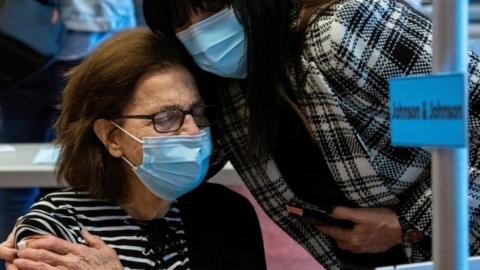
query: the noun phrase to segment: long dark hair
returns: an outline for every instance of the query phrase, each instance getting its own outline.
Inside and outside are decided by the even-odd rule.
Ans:
[[[311,17],[320,9],[338,0],[144,0],[143,5],[145,19],[149,27],[154,31],[160,31],[170,36],[175,36],[175,25],[179,26],[185,21],[191,11],[197,9],[214,11],[226,5],[232,6],[237,16],[245,28],[248,45],[247,55],[248,67],[248,75],[245,81],[241,82],[246,88],[248,106],[250,115],[248,126],[248,149],[250,153],[262,157],[270,151],[276,136],[278,119],[278,112],[282,94],[288,92],[291,87],[287,73],[287,63],[295,62],[299,57],[303,41],[297,38],[303,36]],[[298,25],[292,21],[296,16],[300,7],[306,8],[307,12]]]

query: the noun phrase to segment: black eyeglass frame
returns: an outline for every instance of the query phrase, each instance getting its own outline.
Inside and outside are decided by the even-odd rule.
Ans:
[[[183,126],[185,119],[186,115],[191,115],[194,120],[196,125],[200,128],[208,127],[213,123],[215,119],[209,119],[209,117],[204,114],[202,115],[194,114],[194,110],[203,108],[203,112],[206,109],[211,109],[215,115],[218,111],[218,107],[214,105],[197,105],[187,110],[175,109],[170,109],[162,111],[148,115],[122,115],[114,118],[117,119],[142,119],[149,120],[152,122],[154,130],[158,133],[169,133],[177,131]],[[182,112],[183,116],[178,124],[178,128],[166,131],[159,131],[155,123],[156,116],[162,113],[166,113],[169,112]],[[201,116],[205,117],[209,124],[200,124],[195,121],[195,116]]]

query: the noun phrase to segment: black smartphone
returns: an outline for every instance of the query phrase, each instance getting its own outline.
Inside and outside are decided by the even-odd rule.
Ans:
[[[350,229],[354,227],[355,223],[349,220],[343,220],[332,218],[327,210],[322,208],[301,203],[301,205],[297,204],[287,204],[287,212],[291,215],[300,219],[304,222],[311,225],[319,226],[326,225],[335,226],[343,228]]]

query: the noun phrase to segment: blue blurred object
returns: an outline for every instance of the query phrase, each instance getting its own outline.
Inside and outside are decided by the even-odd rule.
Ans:
[[[0,10],[0,32],[9,36],[19,41],[46,56],[55,55],[59,52],[62,46],[63,37],[65,36],[65,29],[61,20],[55,18],[58,14],[58,8],[53,5],[47,5],[38,1],[26,0],[4,0]]]
[[[469,42],[469,48],[478,55],[480,55],[480,39],[478,38],[476,39],[471,39]]]

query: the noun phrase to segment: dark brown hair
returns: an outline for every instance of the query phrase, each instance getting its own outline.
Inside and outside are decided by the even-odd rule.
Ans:
[[[248,77],[240,83],[246,91],[248,107],[250,114],[248,126],[248,153],[261,157],[270,151],[276,135],[277,129],[279,103],[283,102],[284,93],[289,92],[291,87],[287,72],[287,64],[298,62],[305,33],[311,18],[334,3],[338,0],[143,0],[143,6],[145,19],[149,27],[154,31],[159,31],[175,38],[175,25],[180,26],[189,12],[198,8],[215,10],[216,6],[229,5],[234,9],[246,32],[248,48],[247,52],[248,70]],[[211,84],[204,89],[224,91],[230,82],[225,82],[223,78],[212,78],[205,79]],[[305,12],[297,27],[293,27],[295,16],[303,7]],[[204,79],[197,77],[199,81]]]
[[[300,33],[305,34],[305,32],[311,24],[313,17],[317,15],[322,11],[326,9],[332,5],[336,2],[340,1],[338,0],[298,0],[299,3],[305,11],[305,12],[302,17],[298,24],[297,31]]]
[[[183,55],[166,37],[159,34],[155,35],[146,29],[138,29],[121,32],[104,43],[79,65],[67,74],[68,83],[64,91],[60,115],[56,125],[57,137],[55,142],[61,146],[61,152],[56,171],[58,182],[64,181],[78,191],[87,191],[94,198],[111,200],[118,203],[127,197],[126,184],[124,167],[121,160],[112,156],[96,135],[93,128],[95,121],[100,118],[113,119],[121,114],[126,105],[130,102],[133,95],[135,86],[139,79],[148,73],[165,69],[170,67],[183,65]]]

